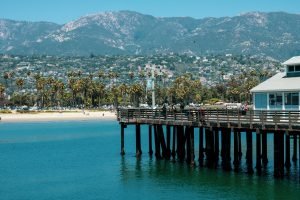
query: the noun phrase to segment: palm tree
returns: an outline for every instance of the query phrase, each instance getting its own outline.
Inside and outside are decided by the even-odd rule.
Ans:
[[[0,99],[2,99],[4,95],[5,90],[5,86],[0,83]]]
[[[21,91],[23,87],[24,83],[24,80],[22,78],[18,78],[16,81],[16,84],[19,90],[20,99],[19,102],[21,106],[22,104],[22,98]]]
[[[122,103],[125,104],[126,103],[125,98],[128,93],[129,89],[127,85],[124,83],[123,83],[119,86],[119,90],[121,94],[122,98]]]
[[[9,72],[4,72],[3,77],[5,80],[5,84],[7,88],[8,86],[8,80],[10,77]]]
[[[40,76],[41,75],[35,75],[36,82],[37,96],[37,104],[41,107],[43,108],[44,107],[44,103],[45,91],[46,80],[45,78]]]
[[[138,107],[140,98],[143,93],[143,88],[141,84],[136,83],[130,86],[131,102],[133,102],[134,106]]]

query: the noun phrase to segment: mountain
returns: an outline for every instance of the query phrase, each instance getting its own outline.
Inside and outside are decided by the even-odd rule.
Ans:
[[[186,17],[160,18],[129,11],[120,11],[116,12],[108,12],[84,16],[76,20],[62,25],[46,22],[30,22],[6,20],[4,19],[0,20],[0,53],[7,54],[23,54],[27,55],[36,54],[65,55],[76,55],[105,54],[109,55],[116,54],[151,54],[175,52],[181,54],[185,53],[192,54],[221,54],[225,53],[240,54],[256,54],[270,56],[279,59],[285,59],[300,54],[300,15],[280,12],[269,13],[253,12],[243,14],[233,17],[211,18],[197,19]]]

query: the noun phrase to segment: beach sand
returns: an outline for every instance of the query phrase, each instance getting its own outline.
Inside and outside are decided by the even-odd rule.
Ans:
[[[105,111],[92,111],[86,110],[84,111],[78,111],[66,112],[68,111],[60,112],[48,112],[26,113],[22,113],[24,114],[14,112],[9,114],[0,114],[1,119],[0,122],[18,122],[33,121],[31,122],[38,121],[47,121],[78,120],[116,120],[116,116],[115,112]]]

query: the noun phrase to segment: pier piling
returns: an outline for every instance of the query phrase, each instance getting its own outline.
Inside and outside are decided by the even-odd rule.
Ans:
[[[136,124],[136,156],[139,157],[140,157],[142,153],[141,146],[141,129],[140,124]]]
[[[199,127],[199,165],[202,166],[203,166],[204,153],[203,144],[203,127]]]
[[[152,156],[153,155],[152,144],[152,125],[149,125],[148,127],[149,141],[149,155]]]
[[[288,170],[291,166],[290,157],[290,136],[288,131],[286,131],[285,136],[285,140],[286,146],[285,150],[286,154],[285,159],[286,157],[285,166]]]
[[[239,148],[238,141],[239,143],[238,137],[238,133],[236,129],[234,129],[234,159],[233,161],[234,169],[237,170],[239,166],[239,151],[238,146]]]
[[[251,174],[254,172],[253,169],[253,158],[252,141],[252,130],[250,129],[249,128],[246,132],[246,137],[247,147],[246,158],[247,168],[247,172]]]
[[[293,135],[293,155],[292,159],[294,162],[297,161],[297,135],[295,132]]]
[[[261,137],[260,130],[258,129],[256,129],[256,169],[259,174],[261,171],[261,165],[262,167],[261,162]]]
[[[125,155],[124,140],[124,130],[126,127],[127,126],[123,123],[121,123],[121,152],[120,153],[122,156]]]
[[[175,125],[173,126],[173,130],[172,145],[172,154],[171,152],[173,161],[177,160],[176,159],[176,145],[175,147],[176,143],[176,130],[177,130]]]
[[[265,130],[263,130],[261,135],[262,141],[262,162],[264,167],[266,167],[267,163],[268,163],[267,150],[267,131]]]

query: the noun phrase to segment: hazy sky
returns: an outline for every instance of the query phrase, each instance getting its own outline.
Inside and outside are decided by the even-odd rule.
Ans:
[[[109,11],[128,10],[140,12],[144,14],[148,14],[159,17],[184,16],[188,16],[196,18],[213,17],[232,16],[251,11],[261,11],[265,12],[276,11],[281,11],[300,14],[300,0],[0,0],[0,18],[33,21],[49,21],[62,24],[88,14]]]

